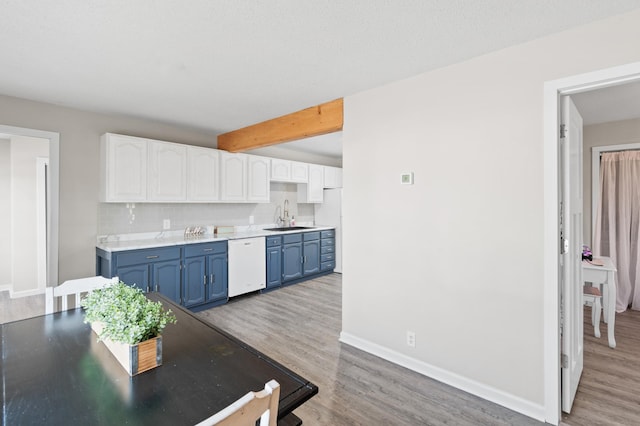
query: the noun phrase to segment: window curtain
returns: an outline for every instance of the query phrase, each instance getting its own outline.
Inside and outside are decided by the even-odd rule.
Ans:
[[[611,257],[617,268],[617,291],[616,312],[623,312],[629,307],[635,310],[640,310],[640,260],[639,256],[640,226],[640,151],[602,152],[600,172],[600,201],[597,213],[594,240],[594,255]]]

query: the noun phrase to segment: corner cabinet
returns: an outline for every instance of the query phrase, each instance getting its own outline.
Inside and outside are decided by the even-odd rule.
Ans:
[[[179,246],[166,247],[115,252],[105,252],[99,249],[97,251],[97,274],[110,278],[116,276],[122,281],[127,284],[140,289],[145,292],[156,291],[162,294],[177,303],[181,303],[181,264],[182,250]]]
[[[107,133],[101,137],[100,146],[101,155],[100,172],[100,201],[105,202],[141,202],[147,200],[147,143],[145,139]]]

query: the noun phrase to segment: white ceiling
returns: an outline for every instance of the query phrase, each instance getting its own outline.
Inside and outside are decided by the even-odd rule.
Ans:
[[[348,1],[284,0],[265,1],[247,0],[112,0],[108,1],[86,0],[1,0],[0,11],[0,94],[95,111],[147,118],[209,132],[215,135],[394,81],[558,31],[640,7],[640,0],[457,0],[352,0]]]
[[[583,118],[584,125],[589,125],[629,119],[640,118],[640,82],[635,82],[577,94],[571,96],[579,111]]]

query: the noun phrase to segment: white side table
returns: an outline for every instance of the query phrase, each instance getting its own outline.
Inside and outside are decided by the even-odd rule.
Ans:
[[[602,285],[603,291],[603,305],[604,313],[603,317],[608,326],[608,339],[610,348],[615,348],[616,344],[614,336],[614,332],[616,307],[617,287],[615,279],[616,268],[610,257],[597,257],[594,261],[601,260],[604,266],[598,266],[586,261],[582,261],[583,275],[583,282],[590,282],[595,285]]]

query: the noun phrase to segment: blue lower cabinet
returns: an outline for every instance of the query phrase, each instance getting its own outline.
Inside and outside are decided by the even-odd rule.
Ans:
[[[222,242],[195,244],[188,245],[185,249],[183,292],[183,303],[185,307],[192,307],[226,302],[228,298],[227,255],[227,242]]]
[[[267,276],[266,281],[266,289],[269,290],[280,287],[282,283],[282,236],[266,237],[266,272]]]
[[[227,254],[221,254],[208,256],[208,289],[206,302],[226,300],[228,299],[228,278],[227,271],[228,273]]]
[[[316,274],[320,272],[320,240],[314,240],[312,241],[305,241],[303,244],[303,276],[306,276]]]
[[[301,241],[296,243],[284,244],[282,250],[282,281],[285,282],[297,279],[303,277],[303,262],[302,245]]]
[[[160,293],[176,303],[181,304],[181,262],[179,258],[175,260],[162,262],[156,262],[151,264],[152,274],[152,282],[154,286],[152,290]]]
[[[145,292],[156,291],[161,293],[176,303],[181,303],[180,287],[181,283],[181,255],[182,251],[180,247],[164,247],[160,248],[134,250],[111,253],[110,262],[106,263],[106,271],[97,271],[98,274],[108,277],[118,276],[121,281],[129,285],[139,288]]]

